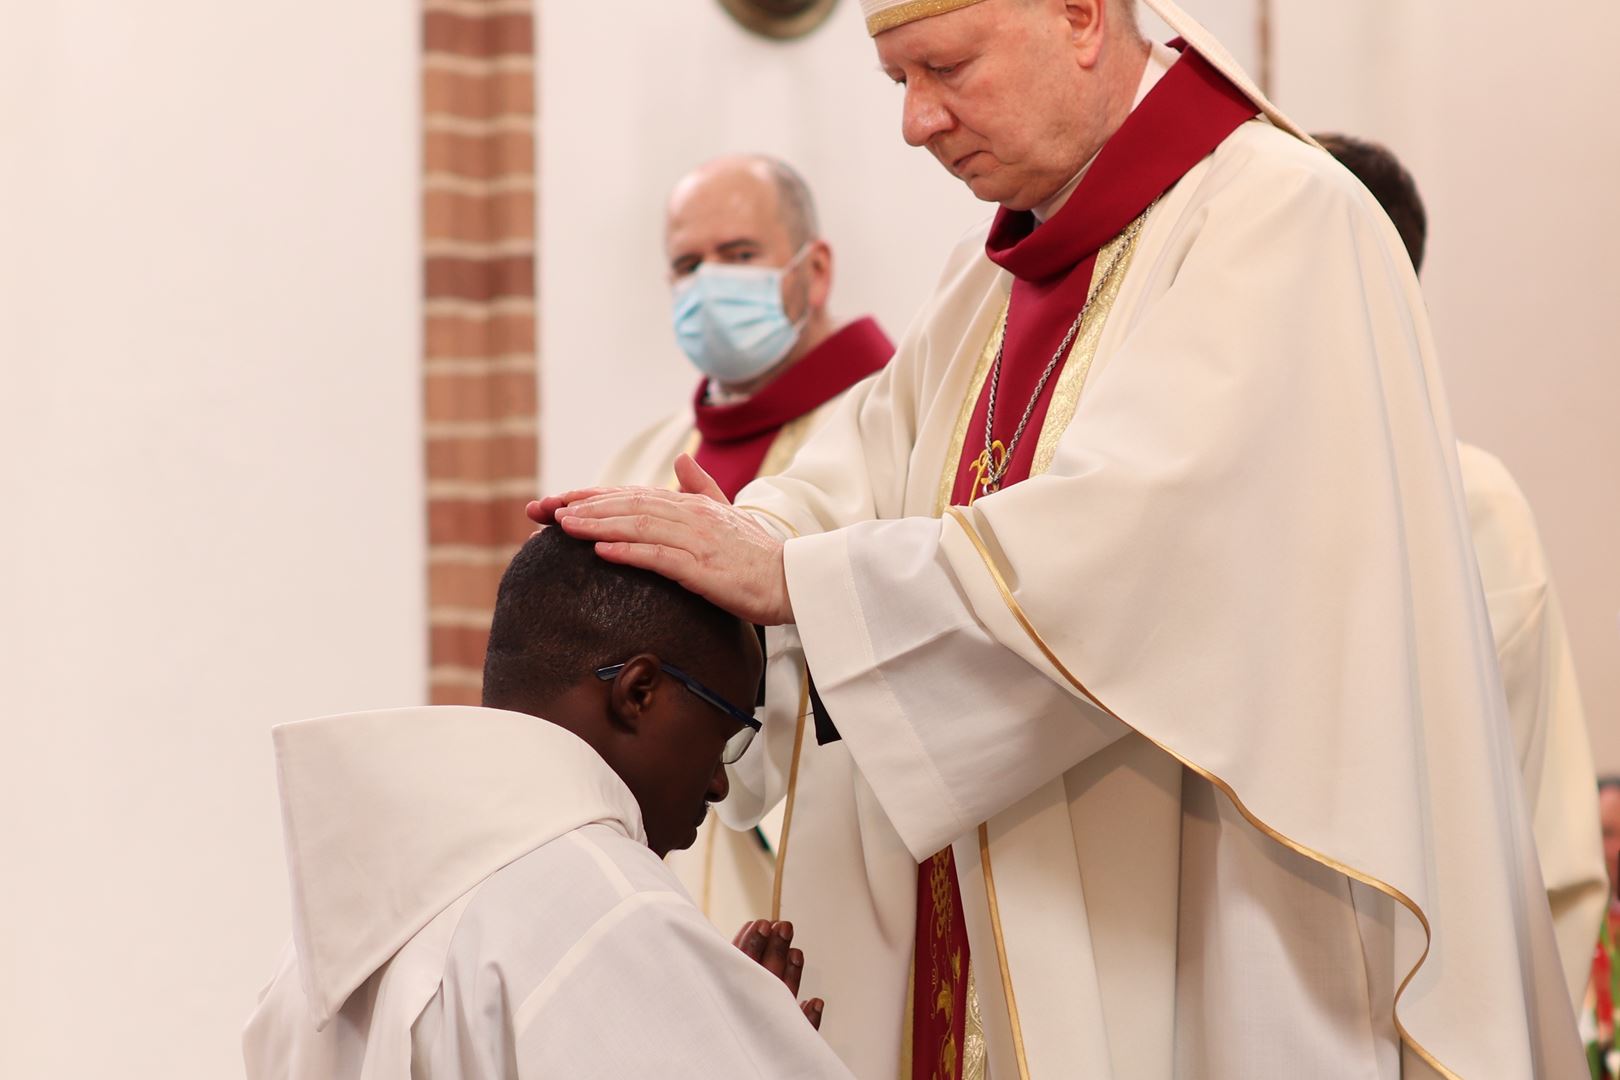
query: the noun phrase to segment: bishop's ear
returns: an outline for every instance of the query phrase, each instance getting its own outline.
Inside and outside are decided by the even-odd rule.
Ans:
[[[1089,68],[1096,63],[1105,30],[1105,18],[1111,20],[1129,17],[1129,0],[1065,0],[1064,13],[1069,25],[1070,43],[1075,50],[1082,67]]]
[[[612,682],[609,695],[609,709],[614,727],[630,732],[638,732],[654,707],[664,679],[657,659],[649,654],[640,654],[628,660]]]

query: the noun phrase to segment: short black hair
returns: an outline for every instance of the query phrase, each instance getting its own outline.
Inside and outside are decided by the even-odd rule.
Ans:
[[[592,542],[575,539],[554,525],[529,538],[510,563],[500,582],[484,665],[483,704],[492,707],[544,704],[601,667],[625,661],[638,654],[650,653],[664,661],[699,673],[729,658],[743,640],[739,619],[656,573],[611,563],[596,556]]]
[[[1620,789],[1620,775],[1606,775],[1598,778],[1597,785],[1599,792],[1611,789]]]
[[[1415,270],[1421,274],[1426,248],[1427,222],[1426,210],[1413,177],[1392,152],[1382,145],[1338,134],[1315,135],[1318,142],[1366,186],[1394,223],[1407,249]]]

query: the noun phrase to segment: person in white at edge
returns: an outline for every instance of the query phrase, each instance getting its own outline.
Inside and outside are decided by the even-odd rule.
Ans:
[[[842,392],[885,365],[894,346],[870,316],[843,323],[830,313],[835,253],[821,234],[811,190],[796,170],[774,158],[750,153],[713,159],[690,171],[675,184],[667,202],[663,242],[672,296],[673,337],[702,378],[695,392],[672,414],[627,441],[598,478],[600,484],[675,487],[674,462],[681,453],[693,453],[726,492],[733,493],[758,476],[780,472],[804,440],[831,415]],[[870,942],[845,915],[856,897],[827,895],[827,880],[849,880],[850,874],[827,871],[827,860],[850,866],[860,855],[845,839],[853,832],[852,766],[842,745],[818,746],[801,721],[805,672],[797,649],[768,656],[763,720],[798,737],[770,741],[767,752],[751,754],[731,770],[731,795],[706,822],[693,846],[670,854],[669,863],[705,914],[727,934],[746,920],[786,912],[810,956],[804,985],[817,986],[821,967],[857,958]],[[841,1046],[842,1018],[860,1015],[865,1003],[845,996],[822,1034],[848,1058],[855,1048]],[[792,817],[784,792],[794,790]]]
[[[1583,1063],[1516,767],[1448,415],[1417,279],[1393,227],[1368,192],[1262,96],[1214,38],[1169,0],[1148,0],[1186,44],[1179,56],[1145,43],[1122,0],[862,0],[883,72],[904,85],[904,133],[1000,210],[990,228],[964,240],[885,371],[854,390],[783,474],[751,483],[731,506],[690,460],[679,464],[684,491],[569,492],[530,505],[612,559],[660,570],[758,625],[794,627],[816,687],[868,790],[920,869],[916,966],[936,981],[911,997],[912,1059],[955,1052],[975,992],[992,1076],[1238,1079],[1290,1076],[1551,1078],[1578,1076]],[[871,1027],[903,1056],[904,997]],[[876,956],[869,977],[905,990],[905,971]]]
[[[1524,783],[1543,878],[1571,1000],[1580,1010],[1590,975],[1593,946],[1606,905],[1608,883],[1599,818],[1596,769],[1561,607],[1529,502],[1505,466],[1486,450],[1460,441],[1458,454],[1472,535],[1505,691],[1514,747]],[[1423,269],[1427,237],[1427,214],[1415,180],[1389,148],[1339,134],[1319,134],[1316,139],[1367,188],[1392,219],[1419,275]]]
[[[514,1080],[545,1077],[848,1077],[848,1073],[814,1029],[822,1003],[794,1001],[803,961],[787,924],[753,923],[732,947],[697,911],[660,856],[692,841],[708,804],[727,795],[722,761],[746,748],[754,721],[731,702],[753,700],[763,665],[753,629],[657,576],[607,564],[559,530],[547,529],[528,540],[502,579],[485,667],[484,708],[432,707],[346,715],[278,726],[274,733],[293,909],[293,945],[244,1032],[248,1080]]]

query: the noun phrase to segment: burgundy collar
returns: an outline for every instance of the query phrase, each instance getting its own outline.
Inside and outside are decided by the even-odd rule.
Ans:
[[[1215,149],[1238,125],[1257,114],[1257,107],[1199,54],[1187,48],[1100,151],[1082,179],[1058,213],[1038,227],[1032,211],[998,211],[985,245],[988,258],[1023,281],[1042,282],[1066,273],[1107,244],[1198,162]]]
[[[708,383],[699,384],[694,403],[695,426],[706,443],[728,443],[750,439],[772,431],[827,402],[863,378],[881,369],[893,354],[894,346],[874,320],[867,316],[836,331],[758,393],[733,404],[709,404],[705,400]]]

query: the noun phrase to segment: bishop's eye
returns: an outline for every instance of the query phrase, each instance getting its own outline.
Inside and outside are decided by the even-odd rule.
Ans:
[[[939,66],[931,66],[929,70],[933,74],[937,76],[947,76],[956,71],[959,65],[954,64]]]

